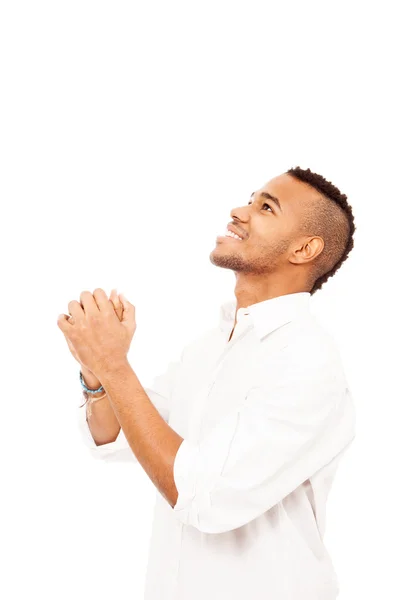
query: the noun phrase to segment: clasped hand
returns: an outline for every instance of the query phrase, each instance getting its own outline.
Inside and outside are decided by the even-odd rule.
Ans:
[[[92,294],[88,291],[83,291],[80,296],[80,302],[73,300],[68,303],[69,316],[64,314],[59,315],[57,323],[63,333],[77,360],[100,380],[102,375],[127,361],[127,356],[133,336],[136,330],[135,307],[121,293],[119,296],[123,309],[121,321],[118,316],[113,303],[107,296],[104,290],[97,287]]]

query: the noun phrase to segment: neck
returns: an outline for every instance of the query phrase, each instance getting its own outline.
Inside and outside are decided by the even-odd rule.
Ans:
[[[236,273],[236,283],[234,292],[237,301],[236,312],[239,308],[243,308],[262,301],[289,294],[304,292],[309,292],[310,290],[304,282],[297,282],[293,280],[289,281],[285,281],[280,277],[271,278],[266,275],[263,276],[250,274]]]

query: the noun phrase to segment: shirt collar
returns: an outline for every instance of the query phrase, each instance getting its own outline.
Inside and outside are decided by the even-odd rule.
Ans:
[[[237,316],[237,323],[246,315],[250,318],[254,326],[254,331],[259,339],[270,333],[276,329],[292,321],[297,317],[309,312],[310,308],[310,300],[311,294],[308,292],[300,292],[280,296],[265,300],[239,309]],[[227,335],[231,332],[233,327],[237,302],[236,300],[224,302],[220,308],[220,329]]]

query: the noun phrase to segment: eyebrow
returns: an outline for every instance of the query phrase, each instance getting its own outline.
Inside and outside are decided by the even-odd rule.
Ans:
[[[267,192],[261,192],[260,195],[260,197],[262,197],[272,201],[276,204],[281,212],[283,212],[280,204],[279,199],[273,196]],[[257,193],[255,192],[253,192],[250,197],[251,198]]]

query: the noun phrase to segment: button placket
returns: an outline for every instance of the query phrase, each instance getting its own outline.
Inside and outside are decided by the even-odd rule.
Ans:
[[[231,340],[226,346],[224,350],[214,366],[212,373],[211,381],[208,388],[205,398],[206,403],[216,382],[219,373],[223,366],[226,357],[238,341],[244,338],[247,334],[247,333],[253,329],[253,323],[250,323],[236,338]],[[198,427],[197,431],[200,438],[203,421],[202,413],[199,409],[199,414]]]
[[[240,333],[238,333],[238,328],[240,328],[243,322],[241,321],[235,326],[235,331],[230,341],[226,343],[225,347],[222,353],[215,364],[213,370],[213,382],[215,377],[222,365],[223,361],[232,348],[236,345],[238,341],[242,339],[253,327],[252,323],[247,325],[244,330]]]

